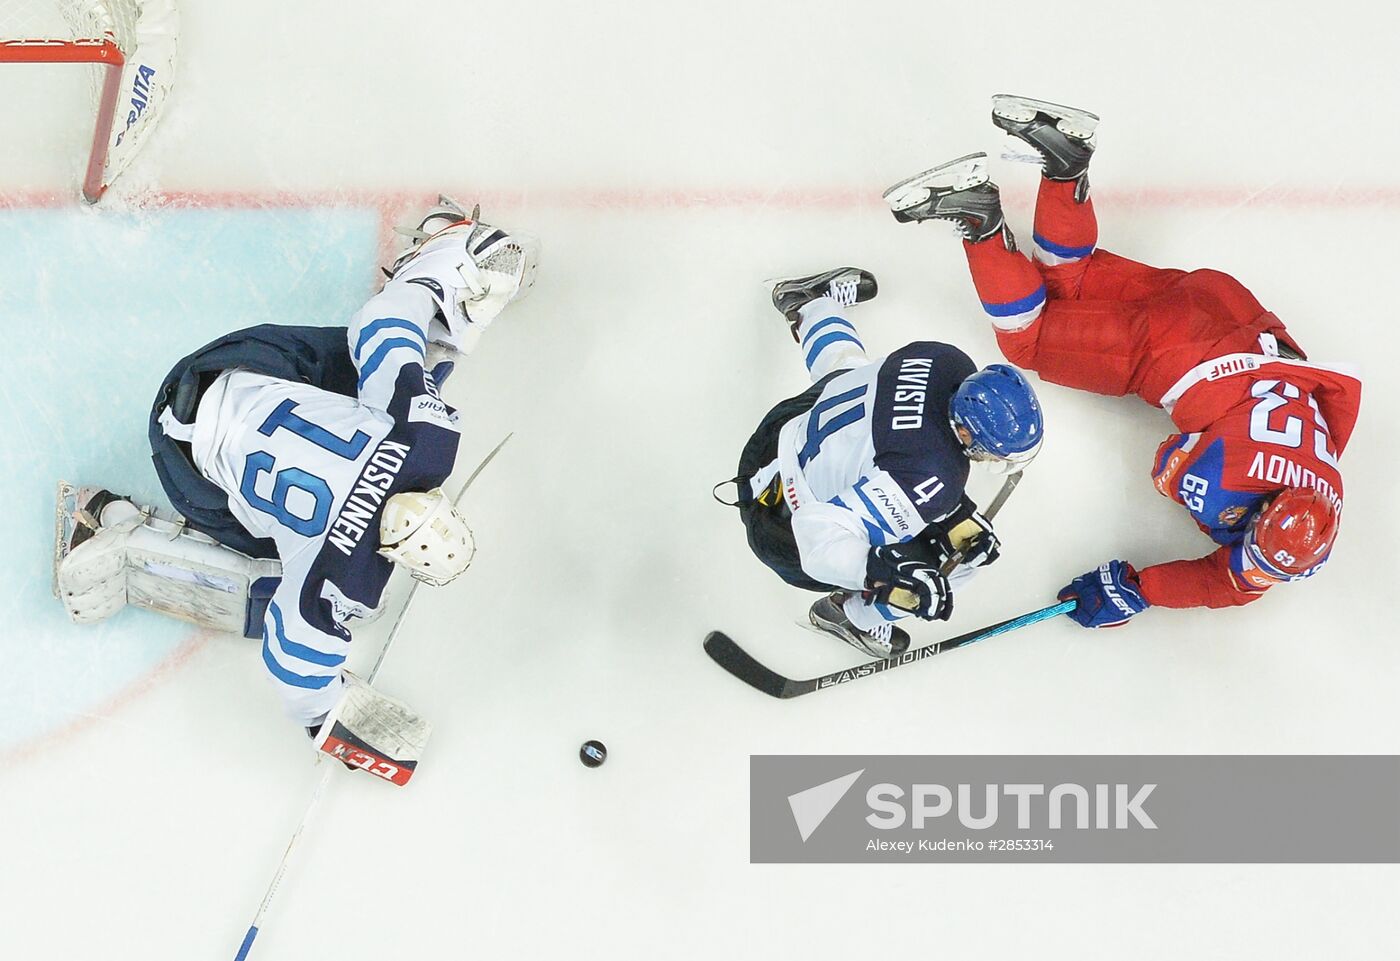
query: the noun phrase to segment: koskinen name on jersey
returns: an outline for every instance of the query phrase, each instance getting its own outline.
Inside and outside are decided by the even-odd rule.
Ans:
[[[411,449],[408,445],[385,439],[370,458],[350,495],[330,527],[328,541],[348,557],[362,539]]]

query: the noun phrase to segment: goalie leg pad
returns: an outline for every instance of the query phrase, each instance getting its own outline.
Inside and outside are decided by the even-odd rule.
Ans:
[[[414,773],[431,731],[431,724],[403,703],[379,693],[355,675],[343,671],[344,688],[341,699],[322,723],[314,739],[316,749],[344,763],[400,786],[407,784]]]
[[[154,510],[102,491],[60,483],[56,524],[54,591],[75,623],[91,623],[105,619],[127,605],[148,609],[218,631],[260,636],[263,610],[282,572],[277,560],[252,559],[184,526],[182,519],[159,516]]]

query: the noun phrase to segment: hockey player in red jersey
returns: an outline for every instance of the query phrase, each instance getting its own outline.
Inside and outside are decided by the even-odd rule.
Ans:
[[[890,187],[885,196],[898,221],[950,220],[960,229],[975,288],[1008,360],[1054,383],[1113,396],[1133,394],[1169,413],[1178,430],[1158,448],[1151,473],[1159,493],[1182,505],[1219,547],[1206,557],[1153,565],[1140,570],[1116,559],[1074,580],[1059,596],[1079,601],[1071,616],[1086,627],[1116,626],[1150,606],[1219,608],[1250,603],[1275,584],[1311,576],[1326,562],[1338,530],[1344,492],[1338,462],[1357,419],[1362,384],[1352,371],[1310,362],[1278,318],[1233,277],[1215,270],[1156,269],[1100,249],[1087,176],[1098,118],[1086,111],[1002,94],[993,99],[993,123],[1038,150],[1042,165],[1030,260],[1020,254],[1003,217],[998,188],[987,176],[986,154],[969,154]]]

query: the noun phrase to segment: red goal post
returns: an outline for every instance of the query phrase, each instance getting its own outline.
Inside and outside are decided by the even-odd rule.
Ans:
[[[128,165],[156,123],[172,85],[178,42],[178,13],[175,0],[0,0],[0,64],[92,64],[94,74],[95,128],[81,193],[89,203],[97,202],[107,187]]]

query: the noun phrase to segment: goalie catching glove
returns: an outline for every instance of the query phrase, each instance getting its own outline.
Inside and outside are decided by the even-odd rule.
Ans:
[[[479,221],[479,206],[468,214],[452,199],[440,195],[438,205],[429,210],[417,227],[401,231],[409,237],[411,244],[386,271],[392,283],[412,283],[427,289],[437,302],[446,333],[433,340],[462,353],[469,352],[482,332],[509,303],[524,297],[534,284],[539,260],[539,240],[527,234],[512,233]]]

